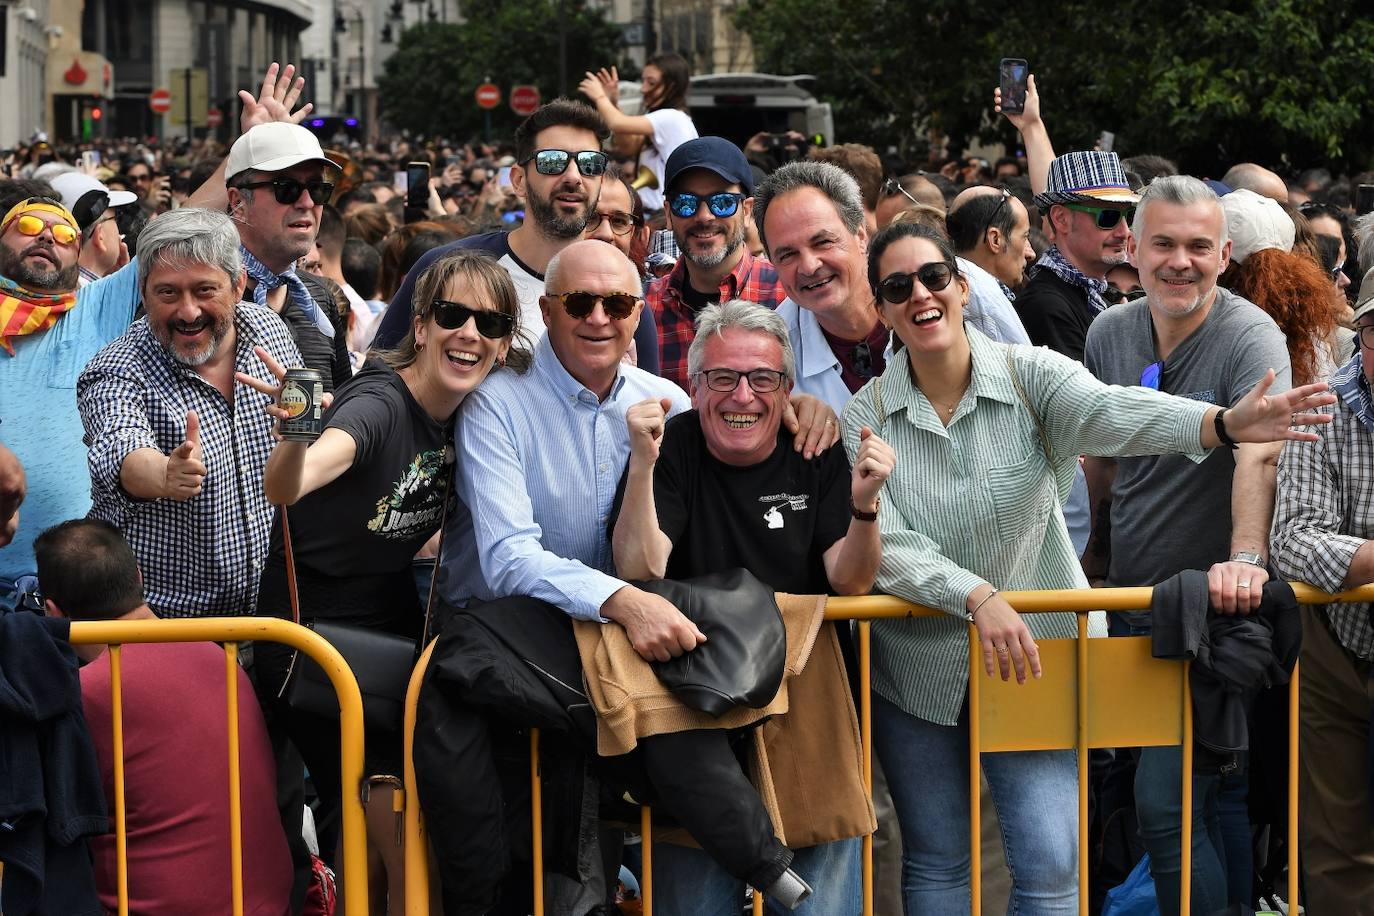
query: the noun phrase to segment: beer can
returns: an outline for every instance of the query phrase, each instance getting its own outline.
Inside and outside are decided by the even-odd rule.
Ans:
[[[288,418],[280,422],[280,436],[286,440],[312,442],[318,438],[323,429],[321,401],[324,393],[322,371],[308,368],[291,368],[286,371],[280,398],[280,406],[288,412]]]

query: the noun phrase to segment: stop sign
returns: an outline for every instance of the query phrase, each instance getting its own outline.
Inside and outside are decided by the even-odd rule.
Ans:
[[[213,128],[217,128],[222,124],[223,118],[223,112],[217,107],[212,107],[207,111],[206,122],[208,127]]]
[[[516,113],[523,116],[527,116],[533,113],[539,107],[541,99],[538,88],[531,85],[518,85],[512,87],[510,97],[510,107]]]
[[[501,101],[501,91],[497,85],[490,83],[483,83],[477,87],[475,94],[475,99],[478,106],[485,109],[491,109],[497,107]]]
[[[149,106],[153,112],[161,114],[170,111],[171,105],[171,94],[169,90],[165,89],[156,89],[149,95]]]

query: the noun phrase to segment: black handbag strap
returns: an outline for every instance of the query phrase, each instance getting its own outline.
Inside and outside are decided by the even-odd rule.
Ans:
[[[435,597],[437,592],[437,575],[442,558],[446,525],[456,461],[456,455],[453,460],[441,461],[441,468],[446,466],[450,468],[445,478],[440,526],[440,538],[436,553],[434,573],[432,573],[421,638],[417,645],[417,658],[429,641],[429,633]],[[288,517],[288,506],[280,505],[280,511],[288,592],[293,622],[300,625],[301,617],[293,549]],[[277,695],[278,699],[283,697],[295,671],[301,653],[298,648],[294,653],[286,675]],[[447,459],[454,455],[450,436],[450,442],[444,446],[444,458]]]

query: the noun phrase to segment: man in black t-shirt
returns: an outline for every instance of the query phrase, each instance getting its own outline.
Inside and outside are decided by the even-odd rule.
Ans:
[[[618,574],[634,578],[685,578],[742,566],[780,592],[862,594],[871,590],[881,554],[877,517],[879,493],[896,462],[889,445],[865,429],[852,472],[844,455],[833,449],[807,461],[779,425],[796,372],[785,323],[773,310],[737,300],[703,310],[688,356],[694,410],[665,421],[666,402],[644,401],[626,411],[632,448],[619,507],[613,514],[612,544]],[[677,912],[674,900],[701,902],[731,894],[742,900],[742,888],[702,851],[663,843],[655,852],[655,896],[665,911]],[[840,838],[797,850],[792,868],[815,889],[817,911],[838,912],[859,898],[859,838]]]

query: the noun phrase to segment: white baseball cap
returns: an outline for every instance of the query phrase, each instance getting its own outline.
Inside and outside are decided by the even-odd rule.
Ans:
[[[64,205],[76,217],[79,227],[83,230],[88,229],[107,209],[137,203],[138,196],[128,191],[113,191],[97,179],[79,171],[73,170],[61,174],[51,179],[50,183],[60,196]],[[101,203],[101,194],[106,199]]]
[[[1295,239],[1296,228],[1292,220],[1276,201],[1245,189],[1238,189],[1220,198],[1232,243],[1231,260],[1240,263],[1255,252],[1268,249],[1291,250]]]
[[[235,175],[250,169],[267,172],[277,172],[303,162],[317,161],[326,165],[334,165],[325,155],[316,136],[306,128],[285,122],[273,122],[255,126],[236,140],[229,153],[225,179],[232,179]]]

